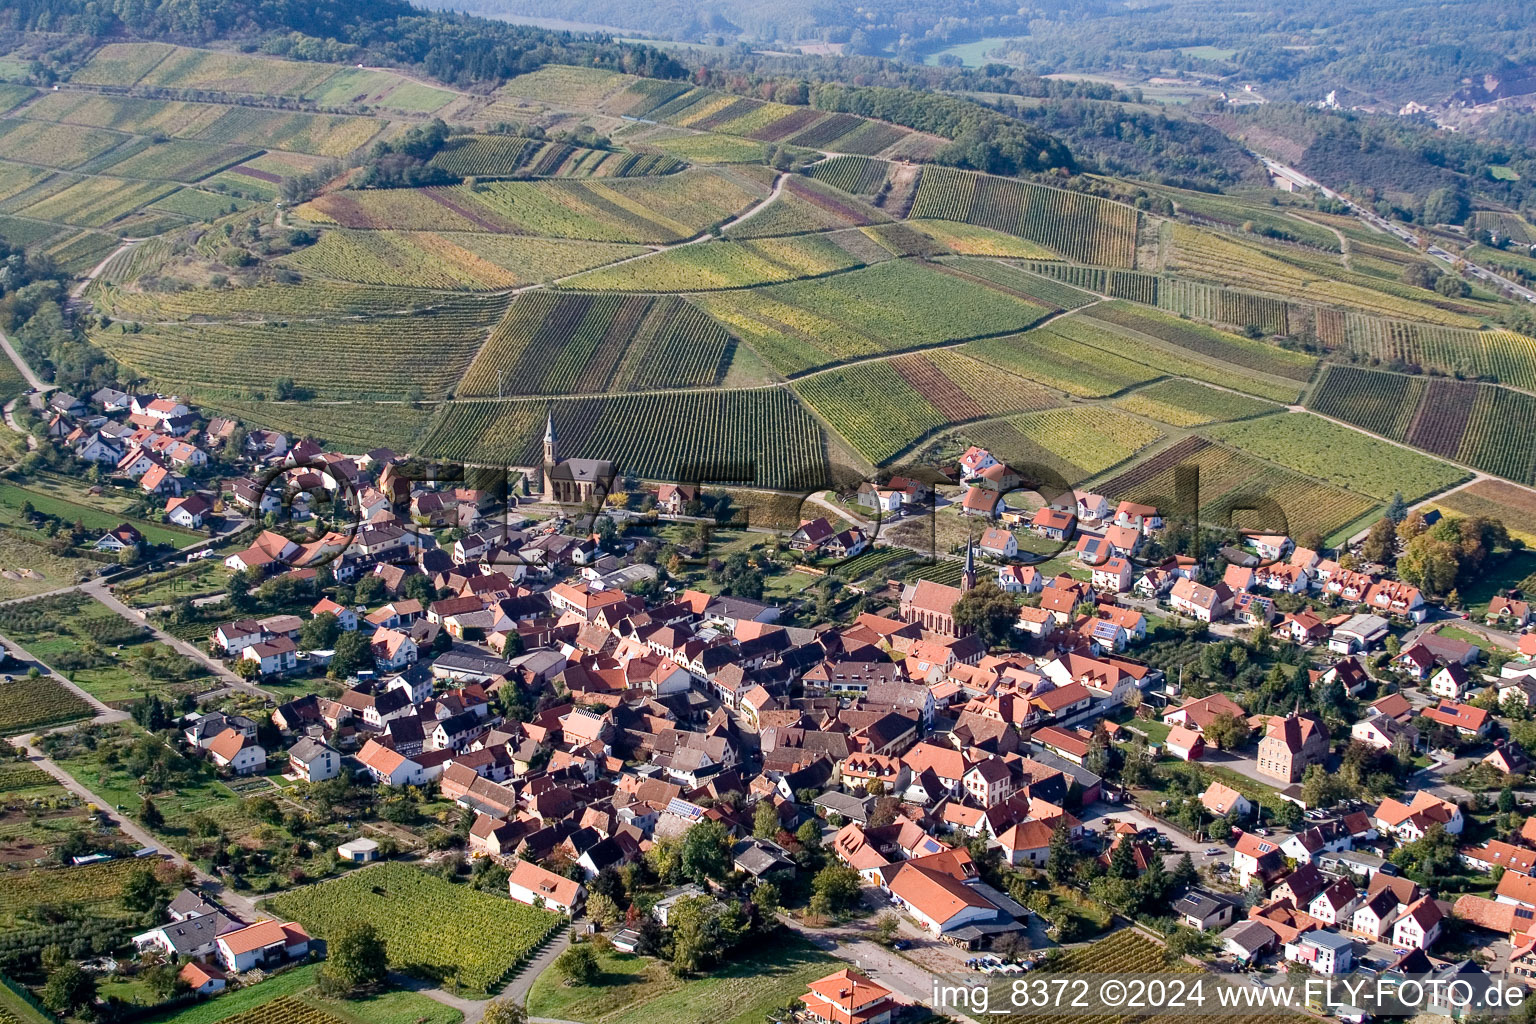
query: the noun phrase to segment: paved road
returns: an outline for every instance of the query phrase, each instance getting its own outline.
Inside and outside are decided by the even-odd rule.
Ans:
[[[30,761],[54,777],[69,791],[86,802],[94,805],[123,832],[142,846],[158,849],[172,862],[193,872],[205,890],[237,916],[253,923],[260,918],[254,903],[245,896],[227,889],[221,880],[200,871],[192,863],[126,816],[116,811],[113,804],[87,788],[43,753],[39,748],[30,743],[20,744],[21,736],[11,741],[23,746]]]
[[[237,675],[224,664],[189,642],[176,637],[149,621],[144,615],[122,602],[112,593],[105,580],[96,580],[83,585],[80,589],[128,621],[146,627],[163,643],[199,664],[228,687],[264,699],[275,699],[271,693]]]
[[[45,675],[50,676],[54,681],[92,706],[96,713],[92,721],[101,724],[108,724],[129,719],[127,712],[111,708],[42,661],[27,654],[21,647],[4,635],[0,635],[0,640],[11,653],[14,660],[20,664],[21,668],[12,670],[12,674],[25,674],[34,666]]]
[[[1272,174],[1303,186],[1316,189],[1323,194],[1344,204],[1359,218],[1379,230],[1392,235],[1417,248],[1422,248],[1431,256],[1456,268],[1459,264],[1466,267],[1469,274],[1527,301],[1536,303],[1536,292],[1436,245],[1423,245],[1421,238],[1404,226],[1381,217],[1372,210],[1326,187],[1301,172],[1254,152]]]
[[[16,367],[28,384],[40,393],[49,391],[52,387],[41,380],[12,344],[8,337],[0,331],[0,348]]]

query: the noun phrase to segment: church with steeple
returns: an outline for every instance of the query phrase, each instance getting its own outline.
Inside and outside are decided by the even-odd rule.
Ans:
[[[616,474],[613,463],[605,460],[587,459],[559,459],[558,454],[558,440],[551,409],[548,414],[543,442],[543,501],[547,503],[586,505],[594,501],[602,501],[611,490]]]

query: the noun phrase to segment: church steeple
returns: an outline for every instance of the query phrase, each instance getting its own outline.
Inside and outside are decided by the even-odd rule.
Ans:
[[[553,474],[557,461],[557,438],[552,416],[552,406],[549,406],[547,414],[546,430],[543,441],[543,459],[542,474],[544,485],[544,501],[549,502],[555,501],[555,491],[553,481]]]
[[[976,581],[972,540],[968,537],[965,557],[965,561],[961,579],[961,591],[968,591],[974,588]]]

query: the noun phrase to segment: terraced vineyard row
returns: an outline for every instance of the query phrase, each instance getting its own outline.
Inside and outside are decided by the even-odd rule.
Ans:
[[[475,135],[450,140],[431,162],[451,174],[461,177],[624,177],[669,174],[682,169],[684,165],[675,158],[659,154],[644,154],[583,148],[545,140],[496,135]]]
[[[910,214],[915,219],[930,218],[966,222],[1005,231],[1039,243],[1076,261],[1133,269],[1139,216],[1133,208],[1092,196],[933,165],[924,169]]]
[[[657,292],[690,292],[773,284],[845,270],[889,258],[889,253],[857,232],[835,232],[733,241],[721,241],[676,247],[644,258],[593,271],[562,283],[562,287],[574,289]],[[857,255],[840,242],[850,236],[862,242]]]
[[[265,285],[217,290],[194,290],[161,293],[108,290],[104,300],[117,320],[247,321],[261,319],[333,319],[418,316],[428,319],[471,320],[488,326],[500,318],[508,303],[506,296],[449,294],[399,287],[323,282],[305,282],[294,285]],[[110,327],[109,332],[121,333],[120,329]]]
[[[1076,309],[1099,301],[1097,296],[1057,280],[1026,271],[1016,264],[986,259],[962,258],[945,261],[946,265],[956,268],[969,275],[989,281],[1008,291],[1025,296],[1044,305],[1063,310]]]
[[[1326,536],[1354,522],[1379,505],[1377,501],[1260,461],[1229,447],[1191,436],[1094,488],[1112,499],[1153,503],[1184,517],[1197,510],[1202,522],[1297,535],[1314,530]],[[1189,486],[1181,489],[1175,475],[1182,468]]]
[[[1154,384],[1117,399],[1114,404],[1124,409],[1174,426],[1189,427],[1215,422],[1243,419],[1279,411],[1279,406],[1243,395],[1184,380],[1166,380]]]
[[[1404,287],[1350,273],[1340,265],[1322,260],[1287,260],[1238,238],[1174,223],[1172,230],[1175,245],[1168,267],[1175,272],[1242,289],[1281,294],[1320,303],[1351,308],[1375,315],[1465,327],[1477,327],[1476,319],[1438,304],[1445,300],[1431,292],[1419,290],[1423,297],[1406,298],[1396,292]]]
[[[874,155],[906,141],[914,142],[916,153],[927,153],[931,147],[927,139],[903,127],[844,113],[829,113],[699,88],[679,92],[640,81],[601,105],[605,111],[706,131],[742,136],[755,140],[805,148],[832,150],[843,154]]]
[[[749,218],[727,230],[727,237],[734,239],[757,238],[862,226],[887,222],[891,218],[878,209],[856,198],[815,180],[796,176],[786,176],[781,195]]]
[[[1282,299],[1239,292],[1217,286],[1175,278],[1163,278],[1155,304],[1171,312],[1201,320],[1238,327],[1255,326],[1266,334],[1277,335],[1297,333],[1310,319],[1311,307],[1296,307]]]
[[[419,310],[398,317],[382,316],[367,320],[277,322],[255,325],[219,324],[154,325],[130,332],[121,324],[94,332],[93,341],[115,358],[169,390],[245,398],[268,392],[281,377],[297,381],[317,398],[400,400],[414,387],[431,399],[452,391],[495,319],[484,315],[500,307],[448,306],[435,313]]]
[[[362,229],[489,232],[599,241],[666,244],[694,237],[731,217],[767,196],[767,188],[743,175],[719,170],[700,170],[664,176],[602,180],[493,181],[481,184],[422,189],[391,189],[331,192],[296,209],[297,215],[317,222]]]
[[[1034,261],[1024,265],[1030,272],[1053,278],[1073,286],[1117,298],[1127,299],[1149,305],[1157,305],[1159,301],[1160,287],[1164,282],[1155,275],[1137,272],[1057,262],[1042,262]]]
[[[1238,336],[1199,324],[1121,302],[1112,302],[1093,307],[1092,317],[1157,339],[1200,356],[1240,366],[1265,375],[1303,382],[1309,381],[1317,365],[1316,357],[1282,349],[1276,346]]]
[[[1053,406],[1057,403],[1048,391],[1021,377],[1001,373],[986,364],[951,350],[938,350],[852,365],[803,378],[794,384],[795,391],[865,458],[877,465],[888,461],[937,429],[948,424]]]
[[[1330,365],[1308,399],[1308,406],[1321,413],[1507,479],[1529,484],[1536,478],[1536,439],[1531,432],[1511,425],[1533,422],[1536,412],[1536,397],[1495,385],[1410,377],[1384,371]],[[1394,412],[1391,406],[1401,401],[1404,412]]]
[[[1350,313],[1345,315],[1343,348],[1374,361],[1402,364],[1447,374],[1489,379],[1527,390],[1536,389],[1536,339],[1508,330],[1468,330],[1379,318]]]
[[[785,387],[745,390],[736,389],[546,400],[464,401],[449,403],[422,445],[423,455],[489,465],[536,465],[540,460],[546,410],[552,410],[564,457],[603,458],[643,478],[665,480],[699,479],[738,482],[772,489],[795,490],[825,486],[827,461],[822,429]]]
[[[331,229],[322,233],[318,243],[279,260],[282,265],[328,278],[359,283],[477,291],[503,289],[562,277],[644,253],[646,248],[631,245],[464,232],[404,232]]]
[[[615,390],[697,387],[716,384],[724,373],[729,337],[722,327],[697,308],[673,296],[569,294],[536,289],[518,296],[466,372],[458,393],[468,396],[584,394]]]
[[[748,344],[775,370],[787,376],[853,358],[929,346],[943,341],[1000,334],[1023,329],[1047,315],[1048,309],[978,283],[956,278],[912,260],[891,260],[872,267],[815,280],[766,287],[696,294],[690,298]]]
[[[847,193],[855,195],[874,195],[886,179],[890,166],[887,162],[875,160],[865,156],[841,155],[813,164],[808,171],[809,176]]]

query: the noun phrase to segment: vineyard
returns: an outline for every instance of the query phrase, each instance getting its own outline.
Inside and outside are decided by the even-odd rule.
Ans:
[[[437,231],[476,231],[601,241],[665,244],[691,238],[737,214],[766,196],[766,189],[748,177],[721,170],[700,170],[658,177],[594,180],[491,181],[480,184],[420,189],[391,189],[331,192],[297,208],[297,216],[350,228]]]
[[[131,178],[168,179],[183,182],[195,182],[221,171],[255,155],[257,151],[245,146],[226,146],[181,140],[171,140],[148,146],[121,160],[114,153],[110,171]]]
[[[1052,278],[1077,288],[1151,305],[1158,304],[1162,279],[1152,274],[1059,262],[1031,262],[1025,265],[1030,272]]]
[[[890,165],[883,161],[877,161],[865,156],[845,155],[827,159],[814,164],[807,171],[809,176],[843,192],[855,195],[874,195],[885,181]]]
[[[1002,458],[1011,465],[1022,466],[1040,462],[1057,469],[1068,465],[1078,472],[1067,475],[1068,483],[1074,483],[1124,461],[1165,436],[1159,429],[1143,421],[1106,407],[1075,407],[1049,410],[1011,417],[997,424],[983,424],[978,431],[967,431],[973,439],[980,437],[999,446],[992,450],[1009,453]]]
[[[79,179],[61,190],[18,211],[25,216],[83,227],[103,227],[175,191],[178,186],[171,182],[130,181],[116,178],[98,177]]]
[[[1252,326],[1269,335],[1296,333],[1309,310],[1298,308],[1282,299],[1239,292],[1217,286],[1176,278],[1163,278],[1160,284],[1155,304],[1172,313],[1201,320],[1243,328]]]
[[[1394,440],[1404,440],[1413,423],[1426,387],[1426,381],[1420,377],[1382,373],[1345,365],[1328,365],[1308,407],[1321,414],[1348,422]]]
[[[751,289],[704,293],[690,297],[780,373],[791,375],[852,358],[925,347],[945,341],[987,336],[1022,330],[1050,311],[979,283],[958,279],[912,260],[892,260],[872,267],[816,280]]]
[[[137,862],[130,859],[108,861],[78,866],[58,868],[39,868],[6,875],[6,884],[0,887],[0,932],[16,926],[18,917],[40,905],[74,904],[102,909],[109,913],[119,914],[123,913],[116,905],[127,875],[137,867]]]
[[[859,363],[802,378],[794,386],[797,393],[835,428],[859,453],[875,465],[886,462],[938,428],[951,423],[1047,407],[1056,404],[1049,393],[1023,378],[1002,374],[983,363],[949,350],[937,350],[884,360]]]
[[[662,480],[716,480],[790,491],[826,485],[827,461],[822,429],[786,389],[776,388],[715,390],[547,400],[456,402],[446,404],[421,447],[422,455],[484,465],[538,465],[546,411],[552,410],[563,457],[605,458],[642,478]]]
[[[960,270],[968,275],[989,281],[1006,290],[1029,298],[1041,304],[1064,310],[1076,309],[1097,302],[1097,296],[1062,282],[1027,271],[1015,264],[988,259],[962,258],[945,261],[944,265]]]
[[[125,142],[125,137],[108,131],[59,126],[40,122],[5,119],[0,119],[0,157],[61,169],[71,169],[102,155]]]
[[[1411,377],[1390,372],[1345,366],[1329,366],[1309,397],[1308,407],[1322,414],[1519,483],[1531,483],[1536,476],[1536,441],[1528,431],[1512,430],[1509,424],[1529,422],[1536,413],[1536,397],[1492,384],[1477,384],[1444,379]]]
[[[1211,437],[1269,461],[1384,502],[1400,491],[1409,502],[1454,485],[1466,477],[1460,469],[1307,413],[1284,413],[1215,427],[1209,431]]]
[[[335,280],[372,284],[479,291],[503,289],[565,276],[646,252],[640,246],[489,234],[373,231],[365,232],[334,229],[323,232],[318,243],[279,260],[280,264]]]
[[[270,322],[262,324],[159,324],[128,332],[122,323],[93,332],[93,341],[118,360],[171,389],[221,393],[227,397],[254,397],[280,378],[291,378],[320,398],[399,400],[415,386],[427,397],[441,397],[453,388],[500,312],[500,305],[450,304],[432,311],[420,309],[363,320]]]
[[[1103,397],[1154,379],[1159,375],[1145,365],[1079,341],[1060,330],[1067,321],[1057,320],[1043,327],[1021,334],[975,342],[962,347],[962,352],[1062,391],[1082,397]]]
[[[1305,383],[1309,380],[1317,364],[1316,358],[1184,320],[1122,302],[1110,302],[1096,306],[1090,315],[1095,319],[1107,322],[1208,358],[1246,368],[1271,377],[1278,377]]]
[[[1391,320],[1350,313],[1345,318],[1343,348],[1374,362],[1405,365],[1443,374],[1492,380],[1528,390],[1536,389],[1536,339],[1508,330],[1470,330]]]
[[[706,243],[676,247],[650,256],[593,271],[561,283],[565,288],[647,292],[685,292],[757,286],[819,276],[877,261],[869,256],[868,250],[887,256],[878,246],[868,246],[868,240],[854,231],[853,235],[867,242],[863,259],[838,244],[835,234],[817,234]]]
[[[1279,411],[1278,406],[1243,395],[1184,380],[1164,380],[1117,399],[1114,404],[1122,409],[1175,426],[1190,427],[1215,422],[1240,420]]]
[[[1053,255],[1043,247],[1016,236],[989,228],[949,221],[933,220],[914,220],[906,223],[931,238],[947,251],[963,255],[1002,258],[1019,258],[1051,261]]]
[[[136,82],[125,84],[174,89],[196,89],[208,91],[262,95],[299,97],[314,89],[339,71],[335,65],[280,60],[237,54],[177,47],[174,51],[158,61]]]
[[[726,231],[726,236],[733,239],[759,238],[773,236],[799,234],[887,222],[891,218],[876,208],[814,180],[793,176],[785,176],[781,194],[761,210]]]
[[[1215,283],[1347,307],[1380,316],[1419,320],[1451,326],[1475,327],[1478,323],[1466,314],[1439,306],[1440,297],[1422,289],[1412,299],[1396,293],[1407,288],[1351,273],[1335,261],[1280,254],[1243,239],[1177,224],[1172,226],[1174,245],[1168,269]]]
[[[526,958],[560,922],[559,916],[455,884],[406,864],[384,864],[273,899],[271,908],[323,938],[349,921],[365,921],[375,926],[385,941],[391,964],[400,969],[429,972],[434,979],[450,978],[471,991],[489,991]]]
[[[1513,536],[1518,536],[1525,540],[1528,547],[1536,544],[1536,496],[1530,491],[1503,481],[1491,480],[1480,480],[1437,499],[1433,504],[1443,510],[1463,516],[1478,516],[1502,521]]]
[[[700,310],[673,296],[561,294],[545,290],[525,292],[515,300],[465,373],[458,393],[468,396],[583,394],[653,388],[706,387],[718,383],[724,372],[730,339],[723,329]]]
[[[543,140],[500,135],[478,136],[453,138],[432,160],[432,164],[455,176],[514,177],[623,177],[667,174],[682,170],[682,163],[671,157],[655,154],[639,154],[577,147]]]
[[[367,451],[382,446],[398,451],[413,451],[435,412],[434,406],[403,404],[326,404],[310,402],[246,402],[219,398],[210,406],[213,411],[290,434],[306,436],[343,451]]]
[[[16,676],[9,682],[0,682],[0,733],[7,736],[33,729],[88,717],[94,713],[90,705],[47,675],[35,678]]]
[[[1051,327],[1060,333],[1109,354],[1117,354],[1140,363],[1160,374],[1186,377],[1284,403],[1294,402],[1302,388],[1299,382],[1238,367],[1188,348],[1175,346],[1159,338],[1098,319],[1096,315],[1101,307],[1097,305],[1090,310],[1052,322]]]
[[[1242,527],[1297,536],[1314,530],[1326,536],[1360,519],[1381,504],[1375,500],[1260,461],[1234,449],[1191,436],[1141,462],[1125,472],[1094,487],[1113,501],[1126,500],[1151,503],[1185,516],[1195,506],[1202,521],[1213,525]],[[1176,485],[1175,470],[1192,466],[1197,472],[1194,492],[1181,493]]]
[[[914,218],[959,221],[1008,232],[1041,244],[1075,261],[1130,268],[1134,266],[1139,215],[1133,208],[1096,197],[1034,185],[1017,180],[981,175],[941,166],[925,167],[910,214]]]

